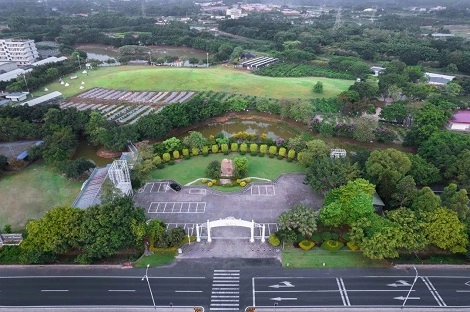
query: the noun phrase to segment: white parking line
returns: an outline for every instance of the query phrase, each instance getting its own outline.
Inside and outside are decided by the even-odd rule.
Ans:
[[[148,213],[205,213],[206,202],[151,202],[149,206]]]

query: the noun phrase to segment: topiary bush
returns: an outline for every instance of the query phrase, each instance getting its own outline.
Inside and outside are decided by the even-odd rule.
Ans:
[[[199,155],[199,149],[197,147],[193,147],[191,150],[191,154],[194,156],[195,156]]]
[[[234,143],[236,142],[232,143],[231,144],[230,148],[232,152],[237,152],[238,150],[238,143]]]
[[[218,153],[219,149],[218,145],[214,144],[215,145],[212,145],[211,149],[212,153]]]
[[[204,154],[208,154],[209,150],[208,146],[203,146],[202,149],[202,153]]]
[[[332,239],[332,235],[331,233],[326,231],[327,232],[323,232],[322,231],[321,236],[322,241],[326,241]]]
[[[276,155],[277,153],[277,146],[273,145],[269,147],[269,154],[272,155]]]
[[[296,154],[295,150],[291,149],[290,151],[289,149],[288,156],[287,155],[288,159],[292,159],[292,160],[294,159]]]
[[[160,156],[158,155],[156,155],[153,159],[153,163],[156,167],[157,166],[162,163],[162,160]]]
[[[287,152],[286,148],[282,147],[279,149],[279,155],[284,158],[285,157]]]
[[[256,143],[252,143],[251,145],[250,143],[250,152],[253,153],[257,153],[258,151],[258,145]]]
[[[173,158],[175,159],[179,159],[180,158],[180,154],[178,150],[174,150],[172,154],[173,154]]]
[[[305,240],[301,240],[303,241],[299,242],[299,247],[304,250],[306,251],[312,249],[315,245],[315,243],[311,241]]]
[[[359,246],[354,243],[350,241],[346,243],[347,246],[350,250],[355,251],[359,249]]]
[[[268,239],[268,241],[271,245],[275,247],[279,246],[281,242],[280,243],[280,239],[274,234],[271,234]]]
[[[246,185],[246,183],[247,182],[244,181],[240,182],[240,186],[243,187],[247,186]]]
[[[189,149],[186,148],[182,150],[182,155],[184,156],[188,156],[189,154]]]
[[[250,179],[249,177],[244,180],[244,181],[248,183],[251,182],[251,177]]]
[[[207,184],[207,179],[204,178],[200,181],[205,184],[206,182]]]
[[[332,252],[335,252],[341,249],[344,245],[343,243],[335,240],[327,240],[322,243],[321,248],[328,250]]]
[[[205,173],[207,174],[205,175],[214,179],[218,179],[220,178],[221,168],[221,164],[219,161],[213,160],[215,161],[210,162],[206,169]]]
[[[162,156],[162,157],[165,162],[169,162],[171,158],[170,154],[168,153],[164,153]]]
[[[268,150],[268,148],[266,144],[261,144],[260,147],[260,153],[266,154]]]
[[[208,186],[211,187],[213,186],[213,183],[212,182],[208,182]]]
[[[248,149],[248,147],[246,143],[242,143],[240,146],[240,152],[246,153]]]

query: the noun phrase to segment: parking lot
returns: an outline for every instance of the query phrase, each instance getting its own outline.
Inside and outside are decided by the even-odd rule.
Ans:
[[[300,203],[317,208],[322,206],[322,197],[314,193],[309,186],[303,184],[304,174],[284,174],[274,182],[251,182],[244,189],[237,193],[223,192],[216,191],[206,186],[184,186],[181,191],[177,192],[170,188],[169,184],[173,182],[168,180],[152,181],[148,183],[135,194],[134,199],[137,205],[146,209],[149,218],[158,218],[167,223],[178,224],[199,224],[229,217],[250,221],[253,220],[257,223],[274,224],[281,213]]]

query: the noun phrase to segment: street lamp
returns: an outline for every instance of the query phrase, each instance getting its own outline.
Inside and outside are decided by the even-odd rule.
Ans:
[[[148,273],[149,265],[148,263],[146,269],[145,274],[142,279],[142,281],[146,280],[148,285],[152,300],[154,309],[156,310],[156,306],[155,302],[151,288],[148,277]]]
[[[402,305],[401,309],[403,309],[408,299],[415,284],[418,278],[418,272],[415,266],[413,266],[413,267],[415,271],[415,275],[414,280],[404,300]]]
[[[206,61],[207,67],[209,67],[208,56],[208,52],[206,52]]]
[[[152,65],[151,52],[151,51],[148,52],[149,56],[149,60],[151,66]]]

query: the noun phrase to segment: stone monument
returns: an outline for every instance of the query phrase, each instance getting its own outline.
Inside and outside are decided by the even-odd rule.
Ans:
[[[221,163],[221,177],[220,181],[222,184],[226,184],[231,183],[231,178],[233,178],[235,167],[234,169],[234,165],[231,159],[223,159]]]

